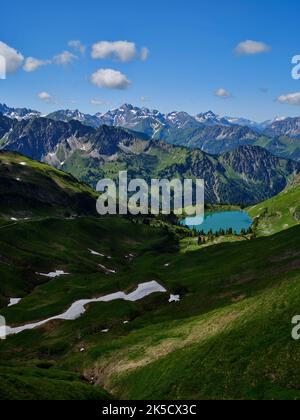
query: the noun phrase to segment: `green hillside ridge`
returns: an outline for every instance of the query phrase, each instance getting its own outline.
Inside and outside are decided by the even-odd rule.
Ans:
[[[42,216],[54,215],[58,216],[95,214],[95,201],[97,196],[91,188],[80,182],[72,176],[64,172],[16,153],[0,151],[0,216],[3,218],[28,218]]]
[[[282,193],[271,199],[252,207],[247,210],[251,217],[255,219],[256,231],[257,235],[270,235],[285,229],[290,228],[300,223],[300,176],[298,175]]]

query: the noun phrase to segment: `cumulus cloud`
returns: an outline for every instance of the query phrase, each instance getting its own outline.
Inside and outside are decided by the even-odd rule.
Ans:
[[[82,53],[80,54],[84,54],[86,50],[86,49],[85,45],[82,44],[80,40],[72,40],[68,42],[68,46],[76,51]]]
[[[295,92],[297,93],[292,93],[279,96],[277,99],[278,102],[282,104],[300,106],[300,92]]]
[[[43,91],[38,94],[38,98],[43,101],[47,103],[48,103],[52,102],[53,98],[48,92]]]
[[[127,62],[132,60],[136,57],[137,53],[136,47],[135,43],[126,41],[120,41],[112,42],[106,41],[102,41],[97,43],[92,46],[92,58],[97,59],[104,59],[111,58],[116,59],[123,62]]]
[[[15,49],[0,41],[0,55],[4,58],[6,66],[6,74],[15,73],[22,64],[24,60],[24,58],[22,54]]]
[[[220,88],[218,89],[214,92],[217,97],[225,99],[231,98],[232,96],[230,92],[223,88]]]
[[[24,65],[23,68],[26,72],[33,72],[40,68],[42,66],[48,65],[52,63],[51,62],[50,60],[40,60],[32,57],[28,57],[26,60]]]
[[[107,41],[101,41],[92,45],[92,58],[97,59],[114,59],[123,62],[128,62],[134,60],[135,58],[139,58],[144,61],[148,58],[149,54],[149,50],[147,47],[143,47],[139,53],[135,43],[126,41],[117,41],[113,42]]]
[[[118,90],[126,89],[131,83],[126,76],[126,75],[118,71],[111,69],[100,69],[91,75],[91,82],[98,87],[102,88],[113,89],[120,89]]]
[[[235,52],[239,55],[254,55],[264,53],[271,51],[272,48],[270,46],[263,42],[259,42],[251,40],[246,40],[246,41],[239,43],[235,49]]]
[[[67,66],[65,65],[72,64],[76,59],[77,61],[78,57],[72,53],[68,51],[64,51],[60,54],[55,56],[53,60],[54,60],[55,64],[60,65]]]
[[[141,50],[140,57],[142,61],[146,61],[148,59],[150,52],[148,48],[147,47],[143,47]]]

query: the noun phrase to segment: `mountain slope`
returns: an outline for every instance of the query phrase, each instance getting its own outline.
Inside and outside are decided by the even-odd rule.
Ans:
[[[70,400],[74,401],[83,400],[93,401],[110,400],[111,398],[108,393],[103,390],[99,387],[92,387],[85,382],[78,374],[57,370],[50,370],[51,363],[41,363],[39,367],[35,367],[25,368],[21,366],[0,366],[1,381],[0,390],[0,400],[16,400],[45,401]]]
[[[272,237],[202,249],[194,252],[179,253],[172,244],[174,240],[165,231],[114,217],[99,219],[80,219],[69,221],[57,220],[32,222],[30,229],[25,225],[13,226],[9,238],[1,238],[1,253],[5,252],[6,257],[16,259],[15,252],[7,244],[44,255],[42,261],[32,259],[32,264],[45,264],[44,271],[63,265],[70,275],[50,280],[24,296],[21,303],[2,311],[10,325],[19,325],[60,313],[77,299],[99,296],[118,290],[133,290],[137,283],[156,278],[167,290],[167,294],[156,294],[138,302],[115,301],[90,305],[83,316],[74,321],[55,321],[41,328],[10,337],[0,346],[1,366],[35,370],[37,365],[48,364],[46,384],[57,371],[81,373],[88,382],[102,386],[116,398],[125,399],[282,399],[299,399],[299,367],[293,362],[300,357],[299,344],[291,339],[291,321],[300,305],[299,276],[300,227],[296,227]],[[32,239],[37,240],[39,230],[47,238],[54,231],[58,232],[57,241],[46,241],[46,247],[31,248]],[[100,263],[118,269],[116,274],[109,277],[96,266]],[[109,259],[89,253],[89,246],[112,257]],[[169,304],[169,294],[180,294],[180,302]],[[125,258],[129,251],[134,255],[132,262]],[[56,256],[54,260],[45,259],[47,254]],[[73,236],[67,241],[66,228]],[[34,265],[33,270],[40,269],[41,265]]]
[[[14,121],[7,117],[1,114],[0,115],[0,140],[7,134],[14,125]]]
[[[59,110],[47,115],[47,119],[52,119],[56,121],[69,122],[73,120],[79,121],[80,122],[85,125],[90,126],[94,128],[98,128],[101,126],[101,122],[97,116],[95,115],[84,114],[78,110]]]
[[[149,183],[152,178],[199,178],[205,180],[205,187],[206,201],[210,203],[249,204],[261,201],[276,194],[286,187],[289,179],[300,170],[299,163],[277,158],[270,154],[262,148],[245,146],[219,157],[210,156],[198,150],[189,150],[184,148],[174,147],[161,142],[136,141],[129,143],[125,149],[122,145],[113,150],[113,155],[106,156],[102,155],[94,157],[89,153],[78,151],[65,161],[63,169],[73,174],[78,178],[95,187],[100,177],[110,177],[117,180],[120,170],[127,170],[130,179],[144,177]]]
[[[273,137],[286,136],[291,138],[295,138],[300,139],[300,117],[295,117],[297,118],[288,118],[276,120],[269,125],[264,132],[266,134],[265,135]]]
[[[255,145],[263,147],[276,156],[281,157],[287,159],[291,159],[295,161],[300,161],[300,139],[296,138],[292,138],[286,137],[280,136],[282,137],[277,137],[271,138],[267,137],[263,137],[256,141]]]
[[[47,165],[33,161],[23,156],[17,154],[2,151],[0,154],[0,216],[8,219],[25,218],[34,216],[49,215],[63,216],[72,215],[95,214],[96,211],[95,206],[96,195],[87,185],[80,183],[72,176]]]
[[[256,218],[256,230],[258,235],[270,235],[275,233],[292,227],[300,223],[300,179],[299,174],[286,189],[278,195],[249,209],[249,213],[251,217]]]
[[[192,148],[198,148],[207,153],[214,154],[222,154],[233,150],[242,145],[254,145],[259,138],[261,136],[248,127],[232,126],[227,127],[218,125],[210,126],[203,125],[198,127],[191,127],[179,130],[176,128],[165,128],[155,134],[154,138],[165,141],[170,144]]]

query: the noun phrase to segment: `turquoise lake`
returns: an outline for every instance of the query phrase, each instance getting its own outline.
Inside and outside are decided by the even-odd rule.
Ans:
[[[225,211],[221,212],[210,213],[206,215],[202,224],[199,224],[199,219],[195,218],[186,218],[182,223],[186,226],[192,228],[196,228],[197,231],[203,231],[207,233],[212,230],[214,234],[222,229],[227,230],[232,228],[235,233],[240,234],[243,229],[247,230],[252,224],[252,220],[246,211]]]

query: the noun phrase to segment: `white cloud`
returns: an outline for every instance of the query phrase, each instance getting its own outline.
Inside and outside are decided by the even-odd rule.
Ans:
[[[68,46],[76,51],[82,53],[80,54],[84,54],[86,50],[85,44],[84,46],[81,42],[82,41],[76,40],[72,40],[68,42]]]
[[[16,72],[18,69],[22,64],[24,60],[24,58],[22,54],[13,48],[4,43],[4,42],[0,41],[0,56],[4,57],[4,58],[6,65],[6,72],[7,74]]]
[[[215,91],[215,96],[219,97],[220,98],[227,99],[232,97],[231,93],[225,89],[224,88],[220,88]]]
[[[38,98],[43,101],[48,103],[52,102],[53,99],[52,96],[48,93],[44,91],[38,94]]]
[[[118,71],[111,69],[100,69],[91,75],[91,82],[98,87],[102,88],[113,89],[126,89],[131,83],[126,76],[126,75]]]
[[[235,52],[239,55],[252,55],[269,52],[272,48],[270,46],[263,42],[259,42],[251,40],[246,40],[246,41],[239,43],[235,49]]]
[[[137,52],[135,43],[126,41],[118,41],[114,42],[102,41],[97,43],[92,46],[92,58],[97,59],[106,59],[111,58],[116,59],[123,62],[127,62],[133,60],[137,56]]]
[[[143,47],[141,50],[140,57],[142,61],[146,61],[148,59],[150,52],[148,48],[147,47]]]
[[[292,93],[279,96],[277,99],[278,102],[282,104],[300,106],[300,92],[295,92],[297,93]]]
[[[51,62],[50,60],[42,60],[36,59],[32,57],[28,57],[26,60],[24,65],[23,68],[26,72],[33,72],[35,71],[42,66],[48,65],[52,63]]]
[[[58,65],[62,65],[64,66],[73,63],[78,57],[70,52],[69,51],[65,51],[60,54],[55,56],[54,58],[54,62]]]

